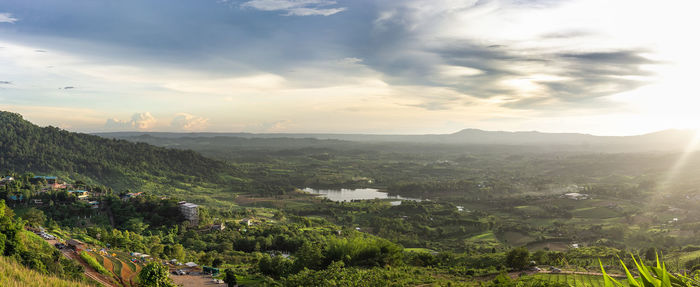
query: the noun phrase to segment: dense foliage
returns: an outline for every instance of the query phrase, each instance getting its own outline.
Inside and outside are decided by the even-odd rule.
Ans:
[[[175,286],[172,282],[170,278],[168,278],[168,268],[160,263],[154,262],[146,265],[139,274],[139,280],[140,286],[147,287],[166,287]]]

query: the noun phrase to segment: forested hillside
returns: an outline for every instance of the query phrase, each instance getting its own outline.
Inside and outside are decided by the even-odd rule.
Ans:
[[[56,173],[69,176],[80,174],[91,180],[117,188],[138,188],[139,178],[143,182],[150,181],[167,182],[171,181],[195,183],[199,182],[220,183],[231,181],[234,176],[239,173],[234,167],[223,162],[206,158],[192,151],[161,148],[141,143],[133,143],[123,140],[113,140],[90,135],[70,132],[54,127],[40,127],[25,120],[18,114],[0,111],[0,169],[30,171],[37,173]]]

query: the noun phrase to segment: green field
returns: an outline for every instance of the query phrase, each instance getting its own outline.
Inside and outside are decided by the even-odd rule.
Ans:
[[[584,218],[600,219],[613,218],[619,217],[620,213],[610,208],[606,207],[590,207],[578,209],[573,212],[574,216]]]
[[[565,283],[571,286],[583,286],[604,287],[604,280],[602,276],[593,275],[571,274],[537,274],[529,277],[545,280],[550,282]],[[618,280],[626,286],[628,285],[625,280]]]
[[[409,252],[415,252],[432,253],[436,253],[436,251],[430,249],[424,248],[405,248],[404,251]]]

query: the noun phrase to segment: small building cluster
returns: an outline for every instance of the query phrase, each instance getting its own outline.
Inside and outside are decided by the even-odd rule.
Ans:
[[[9,176],[3,177],[5,178],[0,179],[0,187],[4,186],[15,180],[14,177]]]
[[[43,182],[41,181],[45,182],[45,186],[43,187],[41,191],[43,192],[47,192],[50,190],[56,190],[65,189],[70,187],[70,185],[65,182],[59,181],[59,179],[55,176],[43,176],[39,175],[41,176],[35,176],[31,179],[30,180],[31,183],[36,184]]]
[[[92,197],[101,195],[100,191],[95,192],[87,191],[89,190],[78,189],[71,184],[59,180],[59,178],[55,176],[38,175],[29,178],[29,182],[34,185],[38,185],[39,189],[35,192],[30,194],[24,194],[21,192],[14,191],[7,195],[7,199],[14,201],[27,201],[36,206],[42,206],[48,202],[45,202],[46,198],[38,198],[42,195],[54,191],[63,191],[73,196],[79,200],[87,201]],[[0,179],[0,186],[5,186],[16,180],[13,176],[6,176],[1,178]],[[90,207],[94,209],[99,209],[99,202],[94,200],[87,202]]]
[[[133,193],[135,192],[130,192],[121,196],[121,199],[124,201],[130,200],[130,199],[141,196],[144,193],[142,192]]]

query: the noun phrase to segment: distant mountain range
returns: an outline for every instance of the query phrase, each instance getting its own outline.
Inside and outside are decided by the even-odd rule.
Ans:
[[[688,130],[666,130],[647,134],[631,136],[599,136],[575,133],[545,133],[534,131],[513,132],[495,131],[487,131],[476,129],[466,129],[450,134],[400,135],[348,134],[327,134],[261,133],[174,133],[152,132],[129,132],[97,133],[96,135],[108,138],[124,139],[134,141],[151,142],[147,138],[170,139],[186,139],[190,141],[197,138],[234,138],[257,139],[304,139],[335,140],[355,142],[432,144],[459,145],[486,145],[556,147],[558,151],[564,149],[609,152],[675,151],[685,149],[694,138],[695,132]]]

